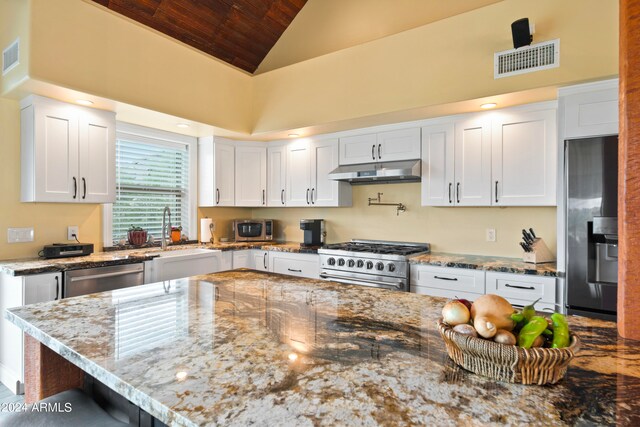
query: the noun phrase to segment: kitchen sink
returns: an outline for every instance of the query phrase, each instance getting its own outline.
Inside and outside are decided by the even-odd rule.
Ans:
[[[145,263],[145,282],[150,283],[181,278],[198,275],[213,273],[222,270],[222,255],[220,250],[212,250],[200,248],[164,251],[156,253],[158,256],[152,260]]]

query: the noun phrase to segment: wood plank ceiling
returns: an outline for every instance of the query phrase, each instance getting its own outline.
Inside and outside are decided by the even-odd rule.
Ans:
[[[152,28],[252,74],[308,0],[92,0],[111,10]]]

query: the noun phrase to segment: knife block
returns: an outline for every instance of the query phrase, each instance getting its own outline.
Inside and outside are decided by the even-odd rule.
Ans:
[[[544,263],[553,262],[556,260],[553,253],[551,252],[542,238],[536,238],[531,246],[532,248],[532,252],[523,252],[523,261],[529,263],[537,264]]]

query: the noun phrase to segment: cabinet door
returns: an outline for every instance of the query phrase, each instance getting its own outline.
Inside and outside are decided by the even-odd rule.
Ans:
[[[24,277],[24,305],[42,302],[46,302],[60,299],[62,295],[62,277],[61,273],[53,273],[49,274],[41,274]]]
[[[421,182],[422,206],[451,206],[455,205],[454,190],[454,124],[441,124],[422,128],[422,177]]]
[[[481,118],[462,121],[455,124],[455,182],[454,187],[456,204],[462,206],[491,206],[491,124],[489,114]]]
[[[311,194],[310,195],[311,205],[318,206],[342,206],[351,205],[351,185],[333,180],[328,178],[329,173],[338,167],[339,149],[338,139],[328,139],[324,140],[311,142],[312,157],[311,164],[313,169],[312,174]]]
[[[255,270],[262,271],[269,271],[269,260],[268,251],[256,250],[252,250],[253,262],[252,266]]]
[[[241,250],[237,251],[233,251],[233,269],[237,269],[244,268],[253,269],[253,252],[250,250]]]
[[[215,167],[214,163],[214,145],[212,137],[204,137],[198,139],[198,150],[197,155],[198,167],[197,171],[198,177],[198,206],[205,207],[215,206],[216,198],[216,193],[214,185],[214,171]]]
[[[267,206],[281,207],[286,205],[285,183],[286,181],[286,146],[278,146],[276,147],[269,147],[267,151]]]
[[[80,115],[79,124],[79,201],[87,203],[115,203],[115,189],[116,185],[115,172],[115,114],[106,112],[92,111],[87,109]]]
[[[420,159],[421,155],[420,127],[400,130],[377,133],[377,140],[376,153],[377,160],[382,162],[393,161]]]
[[[339,144],[339,165],[359,164],[377,162],[377,134],[367,134],[340,138]]]
[[[311,163],[311,148],[308,142],[295,142],[287,147],[287,168],[286,191],[286,206],[308,206],[311,204],[310,199],[312,170]]]
[[[77,111],[73,106],[59,105],[39,104],[34,107],[34,127],[33,131],[35,160],[33,173],[35,177],[35,200],[31,201],[52,202],[78,202],[79,188],[78,175],[78,120]]]
[[[235,148],[233,145],[214,142],[214,206],[234,206],[235,198]]]
[[[551,206],[556,204],[557,149],[556,118],[556,109],[534,112],[499,113],[493,119],[492,142],[492,204],[499,206],[536,206],[544,205]]]
[[[320,271],[319,256],[315,254],[303,254],[279,252],[273,251],[269,257],[270,271],[274,273],[318,279]]]
[[[240,206],[255,207],[266,206],[267,190],[267,152],[266,147],[242,146],[236,146],[235,151],[235,205]]]
[[[565,126],[564,137],[568,139],[600,136],[615,135],[619,133],[618,94],[617,84],[610,82],[608,88],[585,93],[579,93],[561,97],[561,104],[564,108],[564,122]]]

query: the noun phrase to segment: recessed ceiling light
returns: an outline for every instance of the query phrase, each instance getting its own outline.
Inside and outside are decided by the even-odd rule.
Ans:
[[[177,123],[176,126],[180,128],[189,128],[190,126],[189,124],[185,123]]]
[[[485,109],[489,109],[493,108],[497,106],[497,103],[485,103],[480,106],[480,108]]]
[[[288,136],[291,137],[297,137],[300,135],[297,133],[289,133]]]
[[[77,103],[82,105],[89,106],[94,104],[95,103],[89,100],[79,99],[75,101],[77,102]]]

